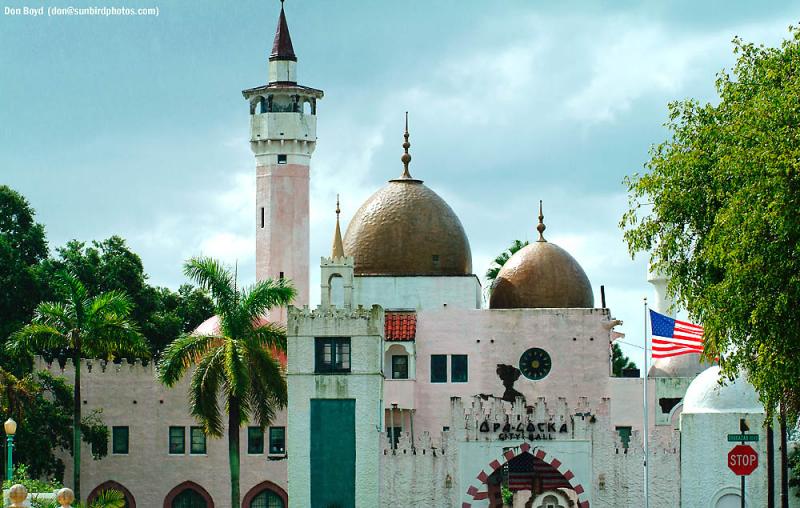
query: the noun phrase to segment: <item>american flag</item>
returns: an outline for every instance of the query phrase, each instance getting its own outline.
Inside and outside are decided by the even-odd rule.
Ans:
[[[652,341],[652,357],[656,359],[703,352],[703,339],[704,329],[700,326],[671,318],[650,310],[650,318],[653,336]]]
[[[505,465],[505,474],[507,474],[508,488],[513,491],[524,490],[533,490],[536,485],[540,484],[541,490],[553,490],[561,488],[572,488],[568,480],[556,469],[552,465],[547,463],[540,459],[535,457],[529,453],[522,453],[513,459]]]

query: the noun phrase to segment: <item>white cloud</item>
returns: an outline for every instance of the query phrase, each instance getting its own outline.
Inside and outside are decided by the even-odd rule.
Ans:
[[[249,262],[255,259],[254,244],[254,238],[250,236],[236,234],[229,232],[217,232],[208,237],[204,238],[199,245],[199,255],[208,256],[218,259],[228,264]]]

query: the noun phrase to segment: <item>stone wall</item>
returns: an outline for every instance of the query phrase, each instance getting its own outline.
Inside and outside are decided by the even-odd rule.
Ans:
[[[447,432],[442,433],[439,439],[434,441],[426,431],[414,439],[413,446],[409,433],[401,434],[397,447],[392,449],[385,433],[382,442],[383,451],[381,458],[382,480],[381,489],[381,506],[387,508],[420,506],[434,508],[446,508],[457,506],[459,492],[457,452],[449,446],[451,433]]]

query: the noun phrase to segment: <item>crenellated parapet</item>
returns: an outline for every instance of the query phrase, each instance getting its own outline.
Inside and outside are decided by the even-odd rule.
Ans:
[[[351,256],[334,256],[326,257],[321,257],[320,266],[323,267],[334,267],[346,265],[353,265],[355,257]]]
[[[81,360],[81,376],[96,376],[105,374],[114,375],[126,375],[139,378],[144,377],[151,379],[154,377],[155,368],[154,361],[147,359],[133,358],[131,359],[123,358],[119,363],[102,359],[87,359],[85,358]],[[63,376],[74,372],[74,363],[73,359],[69,358],[62,364],[57,361],[48,361],[40,356],[36,356],[34,360],[34,369],[47,371],[54,375]]]
[[[359,305],[355,308],[339,307],[331,305],[327,306],[318,305],[314,310],[305,305],[301,308],[290,306],[288,310],[287,330],[292,330],[298,327],[303,327],[308,326],[313,327],[324,322],[337,321],[377,323],[379,321],[382,329],[384,317],[384,312],[382,307],[376,304],[369,308]]]

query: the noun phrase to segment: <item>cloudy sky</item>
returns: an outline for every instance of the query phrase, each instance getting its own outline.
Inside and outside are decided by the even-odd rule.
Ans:
[[[732,65],[731,39],[735,36],[773,46],[786,36],[788,25],[800,19],[800,10],[790,2],[672,1],[557,2],[553,1],[409,1],[289,0],[285,7],[298,61],[299,82],[326,91],[318,110],[318,146],[312,161],[311,208],[312,297],[318,301],[318,259],[330,251],[336,193],[341,194],[344,224],[361,203],[387,180],[401,173],[402,113],[409,110],[414,174],[445,198],[460,217],[471,242],[475,274],[484,274],[492,258],[514,239],[536,239],[536,204],[543,198],[547,238],[572,252],[593,282],[598,306],[600,285],[605,285],[608,305],[625,324],[626,342],[642,344],[642,298],[649,295],[645,257],[629,258],[617,223],[627,204],[622,177],[641,170],[651,144],[664,140],[667,102],[690,97],[713,102],[715,73]],[[239,91],[264,83],[279,6],[278,0],[238,1],[151,0],[92,2],[85,5],[159,7],[158,17],[30,17],[2,14],[0,22],[0,181],[23,193],[37,211],[53,249],[71,239],[90,240],[121,234],[141,256],[153,283],[175,288],[184,280],[180,266],[187,257],[203,253],[239,263],[242,279],[254,280],[254,161],[248,145],[248,106]],[[625,344],[625,350],[641,364],[641,350]],[[83,2],[45,1],[44,6],[79,5]],[[27,5],[7,0],[4,7]]]

